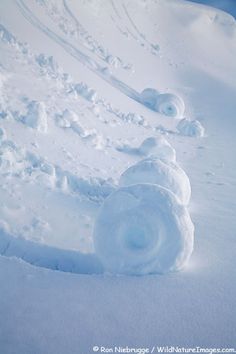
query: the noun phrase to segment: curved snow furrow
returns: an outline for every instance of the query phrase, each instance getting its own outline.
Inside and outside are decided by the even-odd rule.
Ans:
[[[127,38],[129,38],[130,35],[134,40],[138,42],[138,38],[133,34],[127,26],[125,26],[125,30],[122,29],[112,15],[110,17],[112,21],[120,33],[126,37]]]
[[[145,35],[141,32],[140,31],[132,19],[127,9],[127,8],[123,2],[122,5],[122,6],[127,17],[130,23],[136,32],[142,39],[143,40],[151,47],[152,51],[154,51],[158,52],[159,50],[159,46],[152,43],[147,39]]]
[[[25,4],[22,0],[15,0],[16,3],[25,19],[30,22],[33,26],[37,28],[46,35],[53,40],[58,44],[64,48],[66,52],[72,56],[90,70],[96,74],[105,81],[107,82],[124,94],[137,102],[142,103],[140,98],[140,94],[135,90],[111,74],[106,72],[104,74],[104,68],[100,65],[94,60],[85,54],[61,37],[56,34],[40,21],[33,13]]]
[[[120,14],[113,1],[114,0],[110,0],[111,5],[117,17],[121,20],[122,20],[122,18]]]
[[[111,18],[113,22],[121,34],[126,36],[127,37],[130,35],[135,41],[141,45],[141,47],[145,47],[152,53],[150,54],[157,55],[159,52],[159,46],[154,44],[147,40],[146,36],[141,32],[140,32],[138,28],[132,19],[124,3],[122,3],[122,9],[125,14],[125,16],[130,24],[132,28],[136,33],[137,35],[134,34],[131,29],[129,29],[125,22],[124,18],[119,12],[116,6],[115,5],[113,0],[110,0],[111,5],[114,12],[117,18],[118,22],[116,20],[112,15]],[[122,29],[118,23],[119,21],[120,23],[123,22],[123,26],[125,30]]]
[[[128,38],[129,34],[135,41],[138,41],[138,39],[126,25],[124,25],[125,30],[123,30],[117,22],[115,18],[111,15],[110,16],[113,22],[121,34],[126,36]],[[119,13],[113,1],[111,0],[111,5],[115,14],[118,18],[119,23],[120,22],[123,22],[123,19]]]
[[[138,36],[135,36],[129,28],[124,24],[123,25],[125,29],[125,30],[122,29],[115,18],[111,15],[110,16],[110,17],[117,28],[119,32],[127,38],[129,37],[129,35],[136,41],[138,42],[139,41],[137,37]],[[111,0],[110,1],[111,5],[115,14],[118,18],[119,23],[120,22],[123,22],[123,19],[119,13],[113,1]]]
[[[29,241],[20,237],[16,237],[6,230],[0,226],[0,255],[8,257],[17,257],[35,266],[66,272],[81,274],[103,274],[103,268],[100,262],[97,258],[95,254],[84,254],[78,251],[65,250]]]

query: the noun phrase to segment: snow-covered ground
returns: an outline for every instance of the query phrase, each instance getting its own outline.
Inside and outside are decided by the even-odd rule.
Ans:
[[[235,160],[236,78],[236,22],[232,16],[217,9],[182,0],[1,0],[0,5],[0,284],[0,354],[47,354],[92,353],[95,346],[113,349],[117,346],[136,348],[144,347],[157,352],[156,346],[174,346],[213,348],[236,348],[236,164]]]

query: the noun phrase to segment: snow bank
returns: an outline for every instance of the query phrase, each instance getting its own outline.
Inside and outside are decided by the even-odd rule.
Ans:
[[[121,175],[119,183],[120,186],[127,186],[142,183],[146,183],[159,185],[168,189],[174,193],[182,204],[186,205],[190,202],[191,190],[190,182],[188,177],[181,167],[176,163],[166,161],[152,157],[149,158],[145,159],[130,167]]]
[[[177,129],[181,135],[192,137],[203,137],[205,133],[205,130],[201,123],[197,120],[195,120],[191,121],[185,118],[181,120],[180,121],[177,126]]]
[[[184,102],[181,97],[178,96],[173,94],[167,93],[163,94],[159,94],[157,97],[155,106],[155,110],[167,116],[173,117],[176,118],[182,118],[185,111],[185,106]]]
[[[105,201],[101,209],[95,224],[94,231],[94,240],[96,253],[103,264],[106,271],[117,274],[131,274],[142,275],[152,273],[165,273],[182,269],[188,260],[193,250],[193,243],[194,227],[192,223],[188,212],[185,207],[179,204],[173,193],[157,185],[142,184],[121,188],[108,197]]]
[[[48,128],[47,120],[47,116],[45,104],[43,102],[39,102],[34,100],[29,103],[27,107],[27,114],[22,119],[23,123],[28,126],[37,130],[43,133],[46,133]]]

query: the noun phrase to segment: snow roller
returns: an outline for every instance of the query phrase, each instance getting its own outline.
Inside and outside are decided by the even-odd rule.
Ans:
[[[154,111],[158,112],[167,116],[180,119],[184,117],[183,116],[185,111],[185,106],[184,102],[182,98],[174,94],[170,93],[159,93],[156,89],[150,88],[146,88],[141,92],[140,97],[140,101],[141,103]]]

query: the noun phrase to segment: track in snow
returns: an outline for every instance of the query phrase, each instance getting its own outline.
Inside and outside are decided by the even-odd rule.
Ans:
[[[140,93],[135,90],[111,74],[106,72],[103,67],[90,57],[81,51],[61,37],[54,32],[41,22],[34,14],[25,4],[23,0],[15,0],[17,5],[25,19],[42,32],[62,47],[63,47],[65,51],[105,81],[114,87],[127,96],[136,101],[142,104],[141,100]]]
[[[84,254],[78,251],[65,250],[29,241],[20,237],[16,237],[12,235],[0,225],[0,255],[7,257],[17,257],[35,266],[65,272],[81,274],[103,274],[103,268],[95,254]]]
[[[159,46],[156,44],[151,43],[146,37],[138,28],[134,21],[132,19],[129,13],[127,8],[123,2],[121,8],[121,9],[124,16],[121,15],[113,0],[110,0],[111,5],[115,15],[116,15],[117,21],[111,14],[111,18],[113,22],[121,34],[128,38],[129,34],[141,47],[145,47],[154,55],[158,55],[159,53]],[[131,29],[127,26],[125,22],[125,18],[127,19],[132,29]],[[123,26],[125,29],[124,31],[120,25],[123,21]]]

